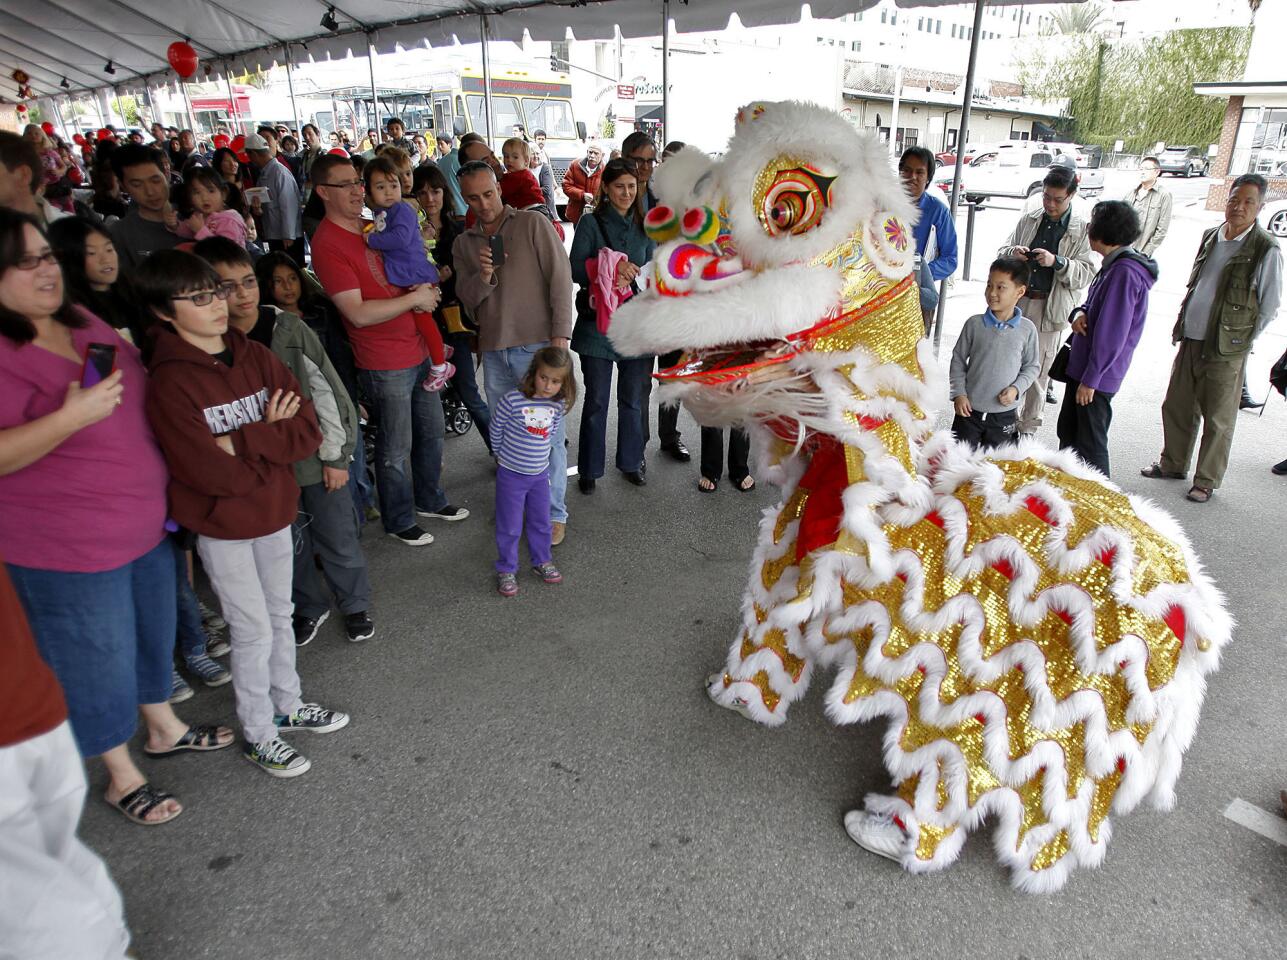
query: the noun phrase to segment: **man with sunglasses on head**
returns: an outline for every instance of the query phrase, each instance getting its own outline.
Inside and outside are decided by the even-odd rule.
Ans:
[[[1071,311],[1085,301],[1084,294],[1098,268],[1089,245],[1086,220],[1073,210],[1072,201],[1077,189],[1076,170],[1054,165],[1044,178],[1041,205],[1023,213],[1008,240],[998,251],[998,257],[1016,256],[1027,259],[1031,270],[1025,296],[1018,301],[1018,308],[1038,329],[1040,374],[1024,394],[1018,425],[1020,435],[1031,436],[1041,427],[1051,364],[1069,333]]]
[[[382,520],[386,533],[410,546],[431,544],[434,538],[417,524],[415,515],[447,521],[464,520],[470,511],[450,504],[440,485],[445,425],[440,395],[420,389],[431,363],[426,345],[415,327],[412,311],[432,312],[441,300],[438,286],[424,285],[408,290],[389,284],[378,252],[368,249],[363,231],[364,184],[347,157],[319,156],[313,167],[313,189],[324,205],[325,217],[312,238],[313,268],[324,289],[340,311],[348,330],[362,390],[372,403],[379,425],[375,462]]]

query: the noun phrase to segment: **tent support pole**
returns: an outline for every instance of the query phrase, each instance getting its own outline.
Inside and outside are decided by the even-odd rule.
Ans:
[[[489,148],[493,146],[493,114],[491,84],[491,72],[488,39],[488,28],[487,15],[480,15],[480,36],[484,89],[484,102],[485,130]]]
[[[285,67],[288,83],[288,88],[295,124],[295,129],[302,139],[302,132],[296,98],[293,83],[293,66],[289,48],[289,44],[283,44],[283,49],[286,61]]]
[[[374,129],[377,139],[379,135],[378,93],[376,84],[375,65],[376,52],[372,34],[367,34],[371,92],[372,96],[372,110],[368,120],[368,129]],[[372,150],[379,144],[378,138],[371,146]],[[360,141],[357,142],[360,147]]]
[[[240,119],[239,112],[237,107],[234,89],[231,83],[231,64],[225,64],[225,81],[229,102],[229,111],[233,126],[232,137],[234,137],[241,133],[240,129]]]
[[[179,82],[184,98],[190,127],[195,138],[199,136],[198,132],[187,83],[181,79]]]
[[[669,94],[668,71],[669,49],[669,0],[663,0],[662,5],[662,73],[661,138],[658,148],[665,144],[669,138],[668,121],[668,98]]]
[[[960,194],[962,170],[969,124],[979,44],[985,0],[975,0],[974,20],[963,99],[960,122],[955,150],[955,166],[953,183],[949,203],[949,211],[954,220]],[[936,354],[941,343],[947,293],[947,279],[940,282],[940,295],[934,323],[934,344]]]

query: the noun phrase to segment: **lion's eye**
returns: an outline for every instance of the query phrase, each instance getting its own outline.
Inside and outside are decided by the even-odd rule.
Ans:
[[[813,229],[820,223],[831,202],[831,190],[836,178],[825,174],[810,164],[779,167],[765,172],[771,174],[758,193],[758,214],[769,236],[798,235]]]

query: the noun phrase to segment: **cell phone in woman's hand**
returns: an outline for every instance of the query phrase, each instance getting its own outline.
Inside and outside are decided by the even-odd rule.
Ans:
[[[496,234],[488,237],[488,243],[494,268],[500,267],[505,261],[505,253],[503,239],[502,235]]]
[[[116,350],[116,345],[98,343],[89,343],[81,375],[81,388],[87,388],[96,385],[111,375],[115,368]]]

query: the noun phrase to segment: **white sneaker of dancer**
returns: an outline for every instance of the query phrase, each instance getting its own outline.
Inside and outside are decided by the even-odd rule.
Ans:
[[[873,813],[863,810],[852,810],[844,815],[844,828],[853,841],[868,851],[897,862],[901,862],[911,843],[911,836],[893,820],[891,815],[880,813]]]

